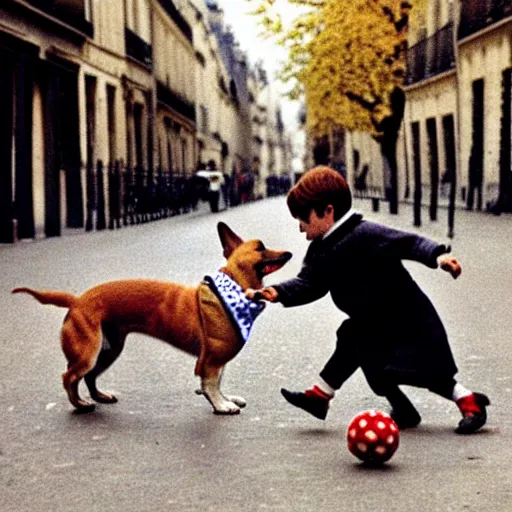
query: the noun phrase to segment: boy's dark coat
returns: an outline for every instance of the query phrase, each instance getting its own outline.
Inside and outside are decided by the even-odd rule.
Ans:
[[[305,304],[318,299],[330,292],[335,305],[350,317],[339,330],[341,337],[338,342],[347,352],[347,365],[353,364],[350,359],[356,357],[369,382],[388,374],[398,383],[429,387],[444,379],[453,377],[457,370],[443,325],[433,305],[403,266],[402,260],[413,260],[437,269],[437,257],[448,251],[447,247],[412,233],[403,232],[364,220],[360,214],[353,214],[350,218],[325,239],[317,239],[310,244],[301,269],[297,277],[274,286],[279,294],[279,301],[286,307]],[[345,371],[340,367],[340,375]]]

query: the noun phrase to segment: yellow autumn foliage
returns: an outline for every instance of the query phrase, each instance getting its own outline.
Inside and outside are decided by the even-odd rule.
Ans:
[[[296,99],[303,94],[306,102],[308,129],[312,135],[319,137],[328,134],[331,129],[337,127],[368,132],[378,137],[381,122],[391,115],[390,94],[397,86],[402,87],[405,73],[407,32],[411,7],[424,7],[427,0],[248,0],[259,5],[254,12],[260,19],[265,35],[276,35],[279,43],[288,48],[289,60],[285,64],[281,73],[281,80],[292,84],[289,96]],[[278,12],[272,14],[277,5],[286,1],[303,9],[291,25],[285,31]]]

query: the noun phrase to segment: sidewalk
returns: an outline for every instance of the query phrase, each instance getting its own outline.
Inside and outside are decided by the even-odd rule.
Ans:
[[[138,226],[150,226],[156,223],[165,221],[184,222],[193,218],[210,215],[211,214],[209,202],[200,200],[195,210],[159,219],[155,219],[145,222],[134,223],[134,224],[129,223],[125,225],[121,221],[121,226],[117,228],[111,229],[107,227],[103,230],[94,229],[90,231],[86,231],[83,227],[79,228],[74,228],[62,227],[60,236],[56,238],[79,236],[85,236],[93,233],[106,232],[115,232],[121,230],[132,229]],[[33,239],[29,239],[19,240],[14,243],[0,243],[0,250],[3,248],[7,249],[15,246],[20,243],[43,242],[54,237],[47,238],[43,234],[39,234]],[[220,212],[224,211],[226,207],[221,197],[220,206]],[[243,205],[227,207],[233,209]]]
[[[512,215],[506,214],[498,216],[483,212],[468,211],[464,209],[455,210],[454,237],[450,239],[448,235],[448,209],[439,207],[437,221],[430,221],[428,207],[423,207],[421,216],[422,224],[419,228],[413,225],[413,204],[399,203],[399,215],[390,215],[388,202],[381,202],[379,212],[372,212],[371,201],[357,198],[354,201],[354,208],[362,212],[367,220],[372,220],[409,231],[421,233],[438,241],[448,243],[454,247],[471,249],[477,243],[481,246],[484,242],[489,249],[494,248],[509,252],[512,239]],[[512,267],[512,258],[509,257],[509,261]]]

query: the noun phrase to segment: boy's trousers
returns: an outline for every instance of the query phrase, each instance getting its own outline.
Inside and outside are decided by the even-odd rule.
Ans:
[[[360,327],[353,319],[346,319],[337,330],[337,337],[336,348],[320,373],[320,377],[334,389],[339,389],[343,384],[357,369],[361,368],[370,387],[374,393],[380,396],[386,396],[401,384],[426,388],[449,399],[455,383],[454,376],[457,371],[452,371],[452,366],[448,363],[446,371],[440,371],[433,368],[429,369],[421,360],[417,363],[412,358],[410,368],[403,364],[403,358],[399,357],[401,365],[398,371],[393,368],[395,360],[400,351],[400,342],[392,339],[387,335],[366,327]],[[444,330],[438,335],[445,336]],[[421,358],[421,352],[417,356]]]

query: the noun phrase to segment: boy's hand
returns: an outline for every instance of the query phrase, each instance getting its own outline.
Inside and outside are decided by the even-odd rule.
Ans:
[[[275,302],[278,297],[278,292],[272,287],[267,287],[257,290],[249,288],[245,292],[246,297],[252,300],[265,300],[269,302]]]
[[[448,254],[442,254],[437,258],[437,262],[441,269],[445,271],[450,273],[455,280],[461,274],[462,270],[461,266],[459,262],[455,257]]]

